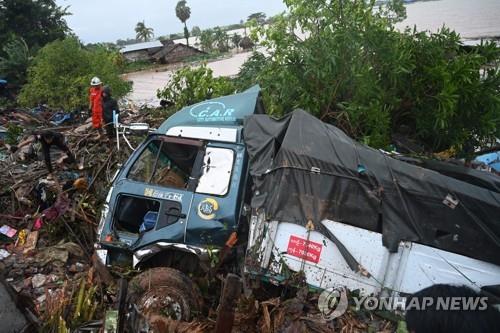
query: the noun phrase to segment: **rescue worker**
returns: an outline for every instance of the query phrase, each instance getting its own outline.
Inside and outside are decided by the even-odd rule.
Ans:
[[[60,133],[49,130],[46,130],[38,132],[34,132],[32,137],[25,141],[16,148],[20,148],[28,144],[33,143],[37,141],[41,143],[42,150],[47,170],[49,171],[49,177],[47,178],[52,178],[52,174],[53,170],[51,161],[50,150],[51,146],[55,146],[65,153],[66,153],[67,157],[63,160],[68,163],[74,163],[75,161],[74,155],[71,152],[66,143],[65,137]]]
[[[102,84],[101,80],[97,77],[93,77],[90,84],[91,86],[89,90],[89,109],[91,113],[92,117],[92,122],[93,128],[97,130],[99,134],[98,138],[102,137],[103,110],[102,109]]]
[[[115,137],[115,130],[113,120],[113,114],[119,114],[120,110],[117,102],[112,96],[111,89],[109,86],[105,86],[102,91],[102,107],[103,113],[104,125],[108,139],[111,140]]]

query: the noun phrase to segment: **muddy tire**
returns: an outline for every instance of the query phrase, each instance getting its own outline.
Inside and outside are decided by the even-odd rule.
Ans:
[[[203,302],[200,291],[190,278],[178,270],[170,268],[161,267],[150,269],[133,278],[129,283],[128,294],[128,300],[129,304],[135,304],[139,310],[147,317],[154,315],[162,315],[177,320],[189,321],[198,316],[202,310]]]

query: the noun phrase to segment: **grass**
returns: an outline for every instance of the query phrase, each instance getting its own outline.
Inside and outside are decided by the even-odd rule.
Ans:
[[[140,71],[150,69],[156,68],[162,65],[153,62],[141,60],[142,61],[128,62],[126,64],[122,74],[123,74]]]

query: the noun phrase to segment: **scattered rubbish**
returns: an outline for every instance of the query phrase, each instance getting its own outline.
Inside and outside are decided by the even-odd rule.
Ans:
[[[247,241],[227,214],[232,192],[245,171],[234,173],[244,162],[234,153],[223,155],[212,149],[207,159],[192,159],[203,166],[204,173],[197,179],[207,190],[199,191],[210,198],[193,199],[178,196],[175,191],[161,191],[147,187],[121,202],[108,190],[119,169],[143,137],[118,147],[96,138],[90,121],[83,122],[77,117],[42,106],[31,111],[0,112],[0,124],[14,123],[26,130],[17,140],[22,142],[32,129],[53,126],[68,138],[68,146],[75,155],[79,165],[56,165],[50,179],[35,144],[15,150],[15,145],[1,151],[0,168],[0,208],[6,223],[0,230],[9,239],[0,251],[0,259],[7,283],[26,299],[41,327],[46,331],[83,332],[101,330],[114,333],[119,329],[120,313],[117,309],[125,298],[135,300],[126,307],[134,318],[153,331],[218,331],[248,332],[309,331],[321,332],[340,331],[390,331],[395,329],[394,321],[354,312],[350,309],[338,320],[326,322],[317,308],[318,294],[303,288],[306,277],[296,272],[284,269],[288,259],[310,269],[334,249],[339,249],[336,260],[347,263],[345,276],[358,274],[357,279],[369,279],[372,267],[355,260],[364,256],[351,250],[352,244],[344,241],[336,224],[329,239],[309,238],[328,227],[307,216],[303,219],[305,232],[283,240],[279,252],[276,244],[254,243],[263,247],[254,258],[263,258],[255,270],[282,274],[288,287],[270,292],[253,280],[265,297],[257,298],[249,292],[248,282],[239,276],[241,267],[228,268],[223,265],[237,257],[245,257]],[[371,177],[378,169],[369,158],[351,158],[356,162],[341,172],[347,173],[353,184],[362,178],[363,190],[343,191],[338,197],[346,198],[353,193],[366,196],[366,200],[375,200],[383,194],[391,201],[384,189],[397,186],[394,176],[378,185]],[[110,198],[122,209],[116,214],[125,227],[132,227],[136,238],[125,239],[120,232],[110,228],[99,238],[104,244],[94,244],[101,215],[105,218]],[[148,133],[150,125],[159,125],[164,119],[147,110],[136,112],[123,112],[119,115],[131,125],[120,126],[118,133]],[[183,268],[194,267],[189,275],[173,268],[158,267],[138,273],[138,269],[163,246],[173,249],[177,246],[190,256],[164,257],[164,261]],[[206,243],[217,245],[217,252],[208,246],[201,256],[199,249],[180,242],[176,244],[166,242],[146,244],[152,233],[160,230],[177,232],[175,243],[189,236]],[[334,177],[327,162],[297,165],[287,180],[305,170],[307,176],[323,186]],[[286,212],[292,214],[299,208],[317,208],[316,213],[327,207],[317,207],[307,200],[322,196],[314,193],[301,197],[293,189],[279,193],[280,200],[302,200],[300,204],[286,206]],[[464,199],[444,194],[435,206],[445,197],[443,203],[458,212]],[[253,224],[265,225],[267,230],[282,235],[288,231],[274,228],[271,222],[251,216]],[[205,221],[192,229],[169,227],[176,223],[182,224],[192,212],[193,221]],[[114,278],[117,274],[130,280],[129,293],[124,295]],[[262,165],[262,175],[271,179],[276,173],[272,167]],[[232,133],[220,132],[217,137],[223,136],[227,147],[232,139]],[[441,242],[453,238],[452,247],[456,243],[455,232],[449,236],[444,230]],[[181,130],[175,139],[179,142],[193,130]],[[263,202],[270,203],[278,181],[274,185]],[[250,219],[250,208],[242,204],[241,211]],[[297,157],[280,169],[285,169],[302,160]],[[284,135],[282,146],[274,149],[286,149],[289,137]],[[107,260],[123,261],[127,266],[111,265]],[[203,145],[197,145],[192,156],[197,158]],[[186,187],[196,185],[188,174]],[[369,207],[379,211],[381,205],[378,201]],[[135,250],[139,249],[129,261],[127,255]],[[305,143],[296,147],[314,149]],[[296,217],[310,212],[303,209]],[[251,229],[251,233],[258,235],[260,230]],[[354,208],[343,213],[360,212]],[[401,214],[402,205],[394,205]],[[295,184],[279,183],[290,188]],[[255,182],[256,187],[263,186],[263,182]],[[180,158],[186,165],[187,155]],[[235,122],[241,127],[243,118]],[[144,193],[145,200],[136,200]],[[192,137],[182,143],[192,143]],[[364,217],[356,213],[357,221]],[[204,145],[211,140],[205,136]],[[313,135],[320,135],[322,127]],[[311,191],[321,186],[310,186]],[[211,136],[211,130],[202,135]],[[186,323],[179,319],[192,319]]]
[[[63,249],[62,249],[55,247],[45,248],[42,252],[39,252],[36,256],[36,260],[43,266],[53,262],[58,265],[60,265],[65,264],[68,260],[69,256],[69,252]]]
[[[29,232],[25,229],[23,229],[19,232],[17,240],[15,244],[16,248],[18,246],[24,246],[26,242],[27,237]]]
[[[104,328],[104,333],[116,333],[117,331],[118,317],[118,311],[116,310],[108,310],[110,311],[106,311],[105,317]]]
[[[17,230],[7,225],[2,225],[4,226],[0,227],[0,233],[1,233],[10,238],[13,238],[17,232]]]
[[[87,179],[82,177],[83,178],[79,178],[74,181],[73,186],[75,188],[78,190],[83,191],[87,190],[89,186],[89,183]]]
[[[476,157],[475,161],[477,161],[483,163],[487,166],[493,169],[497,172],[500,173],[500,148],[498,147],[497,146],[497,151],[492,152],[481,155],[477,157]]]
[[[36,230],[34,231],[29,232],[24,245],[24,253],[27,253],[35,249],[37,245],[39,234],[40,233]]]
[[[7,251],[3,249],[0,249],[0,260],[2,260],[10,256],[11,254]]]
[[[31,281],[33,288],[39,288],[43,286],[46,282],[47,281],[47,277],[45,275],[41,274],[36,274],[32,277]]]
[[[62,195],[59,195],[54,205],[50,207],[43,211],[42,215],[49,221],[53,220],[64,214],[69,208],[70,204],[70,200],[69,199],[65,194],[60,194]]]
[[[41,217],[37,218],[33,226],[34,231],[35,230],[38,230],[42,228],[43,224],[43,221]]]
[[[73,116],[71,113],[57,112],[50,118],[50,122],[55,125],[59,126],[64,123],[69,122],[70,122],[73,120]]]

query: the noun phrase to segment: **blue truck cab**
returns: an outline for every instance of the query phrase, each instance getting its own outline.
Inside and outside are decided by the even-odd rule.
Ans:
[[[261,112],[260,89],[257,85],[241,93],[209,100],[183,108],[170,117],[134,151],[115,177],[103,208],[98,230],[97,255],[107,266],[123,264],[139,267],[153,258],[157,261],[168,257],[172,253],[181,253],[193,255],[198,258],[206,256],[208,251],[221,248],[233,232],[237,231],[242,214],[248,178],[248,159],[242,135],[244,117]]]

